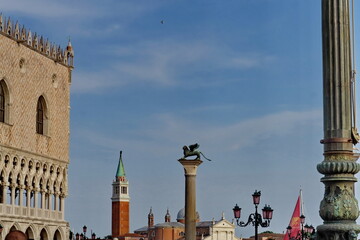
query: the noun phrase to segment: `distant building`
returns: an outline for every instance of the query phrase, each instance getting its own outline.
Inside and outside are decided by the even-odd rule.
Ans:
[[[113,191],[111,201],[112,199],[112,237],[115,238],[119,238],[119,237],[129,233],[130,225],[129,227],[130,221],[130,204],[129,187],[129,183],[126,177],[125,171],[122,159],[122,151],[120,151],[120,154],[118,166],[116,174],[115,179],[112,184]]]
[[[165,215],[165,222],[156,224],[154,226],[154,216],[151,208],[148,217],[148,226],[145,226],[134,231],[136,233],[143,236],[143,240],[178,240],[185,239],[185,209],[183,208],[178,212],[176,222],[171,222],[171,217],[168,209]],[[197,220],[196,231],[197,240],[236,240],[240,239],[235,236],[235,225],[226,220],[223,214],[221,219],[217,221],[214,220],[210,221],[201,221],[198,212],[197,214]]]
[[[112,236],[113,240],[181,240],[185,239],[185,210],[184,208],[179,211],[175,222],[171,222],[171,217],[168,209],[164,217],[164,222],[156,224],[154,222],[154,215],[151,208],[148,217],[148,225],[138,229],[131,233],[129,232],[130,214],[130,206],[129,183],[126,177],[125,170],[122,158],[122,152],[120,152],[120,156],[115,178],[112,184]],[[205,221],[201,222],[199,214],[197,212],[197,225],[196,230],[197,240],[240,240],[235,235],[235,225],[226,220],[223,214],[220,220]]]

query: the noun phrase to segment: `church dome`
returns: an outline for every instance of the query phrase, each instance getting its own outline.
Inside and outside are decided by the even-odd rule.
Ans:
[[[183,221],[185,221],[185,208],[181,208],[183,209],[180,209],[177,215],[177,219],[176,219],[178,222],[182,220]],[[197,221],[198,220],[200,220],[200,217],[198,212],[196,212]]]
[[[185,208],[181,208],[183,209],[180,209],[177,215],[177,221],[182,220],[186,219],[185,218]]]

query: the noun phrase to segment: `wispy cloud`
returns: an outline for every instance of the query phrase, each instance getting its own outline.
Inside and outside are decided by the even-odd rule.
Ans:
[[[95,9],[88,8],[89,4],[82,8],[81,9],[80,5],[73,1],[57,1],[35,0],[30,1],[24,0],[8,1],[2,0],[0,2],[2,11],[7,12],[13,12],[31,16],[37,18],[51,18],[68,17],[85,16],[89,16],[95,13]]]
[[[74,92],[86,92],[99,91],[99,87],[104,88],[115,87],[133,83],[147,83],[162,86],[172,87],[187,83],[192,87],[201,87],[206,82],[207,87],[215,83],[219,80],[211,75],[217,71],[231,69],[239,72],[263,67],[264,64],[271,64],[275,58],[271,56],[255,53],[248,54],[244,53],[234,53],[224,46],[219,46],[204,39],[184,42],[168,39],[161,41],[145,41],[137,43],[133,43],[125,47],[109,46],[101,48],[103,54],[111,57],[115,62],[107,66],[107,70],[101,70],[95,73],[83,72],[78,72],[74,82]],[[93,76],[100,75],[107,75],[106,83],[101,86],[94,84],[88,83],[89,74]],[[235,79],[227,79],[221,78],[222,84]],[[206,79],[202,76],[206,73]]]
[[[231,124],[217,126],[194,121],[189,121],[180,117],[169,114],[159,115],[152,120],[146,119],[147,124],[138,128],[131,133],[125,134],[129,137],[123,140],[113,136],[106,136],[102,133],[86,130],[88,131],[78,132],[85,139],[92,141],[91,144],[96,144],[99,148],[103,147],[116,149],[120,146],[125,146],[131,149],[136,149],[141,152],[146,152],[158,155],[158,146],[162,146],[163,149],[173,149],[173,146],[178,146],[191,140],[200,142],[207,145],[210,148],[215,148],[220,142],[224,151],[234,151],[252,146],[256,146],[259,141],[267,141],[279,136],[288,136],[296,134],[298,130],[310,126],[321,124],[322,115],[320,109],[300,112],[292,111],[286,111],[267,115],[256,118],[248,119]]]

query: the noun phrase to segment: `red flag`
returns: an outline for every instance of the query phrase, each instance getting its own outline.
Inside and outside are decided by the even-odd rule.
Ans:
[[[296,203],[296,205],[291,219],[289,225],[292,229],[291,230],[291,236],[290,238],[295,238],[297,234],[300,230],[301,226],[300,221],[300,215],[301,209],[300,211],[301,203],[301,194],[300,194]],[[289,240],[289,234],[288,236],[287,231],[283,239],[284,240]]]

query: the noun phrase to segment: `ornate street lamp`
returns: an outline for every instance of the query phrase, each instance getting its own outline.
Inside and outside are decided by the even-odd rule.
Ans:
[[[87,227],[88,226],[84,225],[83,228],[84,239],[86,239],[86,235]]]
[[[254,194],[252,195],[253,199],[253,203],[255,206],[255,213],[251,213],[248,218],[248,221],[245,223],[241,221],[239,221],[241,216],[241,208],[236,204],[234,208],[233,207],[234,216],[236,220],[238,226],[243,227],[245,227],[251,223],[252,223],[255,228],[255,240],[258,240],[258,228],[259,226],[263,227],[267,227],[270,225],[270,221],[272,218],[273,213],[273,209],[268,205],[265,205],[263,209],[262,210],[262,218],[261,216],[258,212],[258,206],[260,202],[260,200],[261,192],[255,190]]]
[[[305,216],[301,214],[300,218],[301,230],[300,230],[297,232],[295,237],[292,237],[292,227],[290,226],[287,227],[287,233],[289,237],[289,240],[306,240],[311,238],[311,237],[315,232],[315,230],[313,226],[311,224],[310,226],[306,224],[304,227],[305,220]]]

